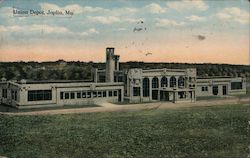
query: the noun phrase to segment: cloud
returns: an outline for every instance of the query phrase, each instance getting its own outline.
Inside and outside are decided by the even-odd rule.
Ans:
[[[99,34],[99,30],[98,32],[95,28],[90,28],[90,29],[84,32],[81,32],[80,35],[83,36],[88,36],[92,34]]]
[[[128,29],[124,28],[118,28],[117,31],[126,31]],[[1,29],[1,28],[0,27],[0,29]]]
[[[11,7],[0,7],[0,16],[3,17],[7,17],[8,18],[13,16],[13,8]]]
[[[29,30],[34,31],[41,31],[41,30],[45,33],[70,33],[70,32],[67,28],[63,27],[56,26],[42,25],[38,25],[34,24],[33,26],[32,24]]]
[[[3,26],[0,26],[0,33],[3,32],[7,32],[7,28]]]
[[[204,1],[200,0],[181,0],[183,1],[178,1],[168,2],[165,4],[169,7],[168,8],[174,9],[178,11],[188,10],[192,10],[192,9],[200,11],[206,11],[208,8],[208,6]]]
[[[125,7],[123,8],[115,8],[108,10],[105,12],[106,14],[119,16],[125,14],[125,15],[132,14],[136,13],[138,10],[137,8],[133,8]]]
[[[121,21],[124,22],[134,23],[138,23],[140,21],[144,21],[144,18],[121,18]]]
[[[161,7],[159,4],[155,3],[152,3],[148,5],[144,7],[149,10],[150,13],[156,14],[165,13],[166,12],[166,8]]]
[[[125,8],[119,8],[107,9],[100,7],[85,6],[81,6],[77,4],[67,5],[63,7],[59,7],[58,5],[50,3],[40,3],[40,5],[41,9],[46,10],[58,10],[62,11],[66,10],[73,11],[75,15],[76,14],[85,13],[90,13],[99,12],[103,14],[103,13],[113,15],[119,15],[124,14],[133,13],[137,12],[137,9],[135,8],[123,7]]]
[[[68,5],[63,7],[58,7],[60,6],[50,3],[40,3],[40,5],[41,9],[46,10],[58,10],[62,11],[67,10],[72,11],[75,13],[73,14],[78,14],[86,12],[95,12],[108,11],[108,9],[100,8],[102,7],[97,7],[85,6],[83,7],[77,4]]]
[[[127,8],[120,9],[130,13],[134,13],[138,11],[136,8],[131,8],[125,7]]]
[[[0,32],[11,32],[9,33],[16,32],[36,32],[43,31],[43,33],[71,33],[67,28],[63,27],[54,26],[44,25],[32,24],[34,25],[25,25],[21,26],[17,25],[9,26],[0,26]]]
[[[195,16],[197,15],[192,15],[185,18],[189,20],[189,21],[198,22],[203,22],[207,19],[205,17]]]
[[[167,19],[163,19],[157,18],[156,21],[157,21],[156,26],[161,27],[176,26],[181,26],[185,25],[185,22],[176,22],[175,20]]]
[[[96,23],[107,24],[120,23],[122,22],[135,23],[141,20],[144,20],[141,18],[130,18],[115,16],[87,16],[87,19],[92,22]]]
[[[86,6],[87,7],[82,7],[82,12],[95,12],[108,11],[108,9],[105,9],[100,7],[96,7]]]
[[[105,24],[111,24],[116,22],[120,22],[122,20],[118,17],[114,16],[88,16],[87,18],[91,21],[93,22]]]
[[[64,27],[54,26],[44,25],[35,24],[31,25],[25,25],[21,26],[17,25],[9,26],[1,26],[0,24],[0,33],[5,33],[3,32],[10,33],[14,33],[12,32],[19,33],[23,33],[27,34],[32,33],[41,33],[49,35],[54,33],[66,35],[75,36],[89,36],[95,34],[99,34],[99,30],[98,32],[95,28],[91,28],[83,32],[73,32]]]
[[[229,8],[225,8],[222,10],[218,12],[217,11],[216,17],[221,20],[229,21],[233,21],[238,22],[242,24],[246,24],[249,23],[250,14],[247,12],[236,7],[233,7]]]

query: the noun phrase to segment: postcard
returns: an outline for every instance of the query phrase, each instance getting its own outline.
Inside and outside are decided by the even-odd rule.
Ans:
[[[70,0],[0,0],[0,157],[119,157],[173,157],[177,158],[192,157],[250,157],[249,135],[250,125],[249,111],[250,105],[250,0],[103,0]]]

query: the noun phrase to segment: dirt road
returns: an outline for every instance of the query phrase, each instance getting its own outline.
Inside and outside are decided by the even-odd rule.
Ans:
[[[206,101],[198,101],[194,103],[177,103],[177,104],[166,102],[147,103],[137,104],[131,104],[121,105],[113,104],[109,103],[107,104],[105,103],[103,107],[80,108],[66,109],[62,109],[48,110],[40,111],[20,112],[0,112],[1,115],[52,115],[63,114],[84,113],[103,112],[124,111],[146,110],[155,109],[169,109],[190,107],[211,106],[216,106],[228,104],[243,104],[250,105],[250,98],[238,99],[233,98],[235,99],[216,100]]]

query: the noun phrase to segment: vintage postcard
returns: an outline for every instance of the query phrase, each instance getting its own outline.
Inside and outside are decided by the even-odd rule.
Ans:
[[[107,158],[116,157],[169,157],[173,158],[196,157],[204,158],[223,157],[250,157],[250,11],[250,0],[91,0],[0,0],[0,157],[103,157]]]

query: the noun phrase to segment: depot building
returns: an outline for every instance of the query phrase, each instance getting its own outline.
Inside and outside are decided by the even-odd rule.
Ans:
[[[121,71],[119,67],[119,56],[114,53],[115,48],[106,48],[106,68],[103,70],[93,69],[92,73],[93,78],[92,82],[77,81],[73,80],[65,81],[29,81],[25,80],[17,81],[9,81],[2,79],[0,83],[0,103],[19,108],[55,106],[72,105],[87,105],[105,102],[116,103],[121,103],[125,102],[130,103],[155,102],[161,102],[159,101],[176,103],[183,102],[196,102],[197,97],[224,96],[229,96],[233,95],[246,94],[246,82],[245,78],[237,77],[238,78],[226,77],[211,77],[203,78],[197,77],[195,68],[181,69],[149,69],[145,70],[136,68]]]

